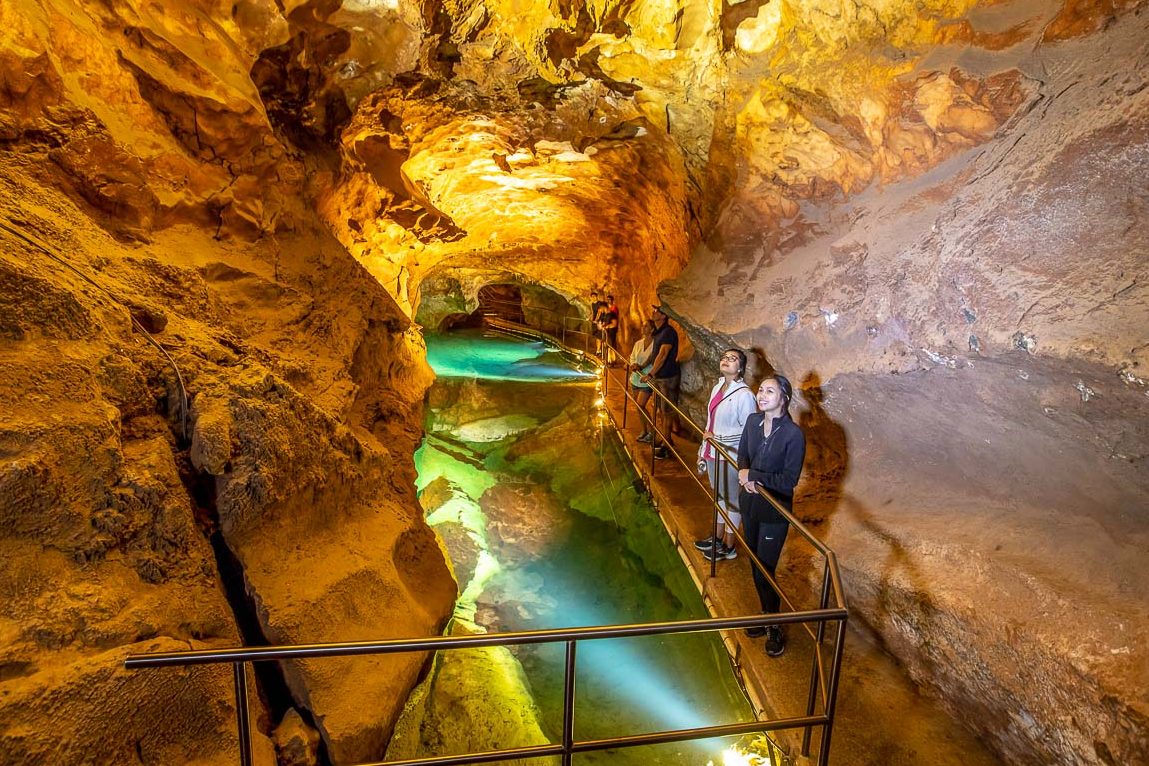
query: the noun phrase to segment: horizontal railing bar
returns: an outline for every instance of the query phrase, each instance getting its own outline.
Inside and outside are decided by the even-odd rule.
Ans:
[[[722,737],[761,731],[773,731],[829,724],[827,716],[805,716],[790,718],[729,724],[576,742],[572,744],[571,751],[577,753]],[[355,764],[355,766],[448,766],[476,762],[484,763],[505,760],[562,755],[563,749],[562,744],[552,744],[477,753],[467,755],[435,756],[413,759]]]
[[[697,728],[588,741],[575,742],[572,749],[576,752],[586,752],[623,747],[630,747],[736,735],[758,731],[771,731],[829,724],[829,719],[825,716],[805,716],[791,718],[749,722]]]
[[[518,748],[503,750],[448,756],[429,757],[391,761],[385,761],[356,764],[353,766],[458,766],[471,763],[487,763],[522,758],[532,758],[562,755],[563,749],[561,744]]]
[[[842,608],[727,618],[714,618],[656,623],[647,623],[555,629],[513,633],[482,634],[469,636],[440,636],[427,638],[300,645],[291,645],[148,654],[133,654],[124,659],[126,669],[220,663],[367,655],[545,643],[573,640],[593,640],[747,628],[751,627],[821,621],[835,621],[847,619],[847,613]]]

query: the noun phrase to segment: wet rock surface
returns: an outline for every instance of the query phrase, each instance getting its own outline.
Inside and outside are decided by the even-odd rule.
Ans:
[[[617,292],[627,338],[658,297],[667,301],[696,355],[683,374],[696,411],[718,351],[732,342],[755,350],[754,374],[776,365],[805,387],[812,449],[804,498],[847,560],[862,616],[912,672],[1012,761],[1106,764],[1145,761],[1144,641],[1138,641],[1148,588],[1137,562],[1145,555],[1146,214],[1146,4],[1138,2],[842,2],[645,5],[319,2],[161,5],[15,0],[0,5],[0,440],[5,593],[13,606],[0,628],[5,744],[18,760],[160,762],[187,737],[208,763],[234,750],[230,722],[206,732],[174,724],[189,710],[227,710],[228,684],[202,675],[154,726],[74,693],[90,681],[150,701],[164,682],[108,671],[134,646],[222,646],[241,638],[205,535],[216,534],[238,565],[258,640],[305,641],[437,630],[456,589],[414,504],[409,456],[419,443],[419,403],[428,378],[409,316],[431,324],[472,309],[484,284],[511,281],[578,306],[593,285]],[[395,707],[385,699],[413,684],[422,659],[412,658],[356,704],[345,693],[355,673],[308,664],[287,669],[291,700],[323,717],[323,744],[337,760],[368,759],[382,747]],[[590,492],[574,505],[605,520],[611,508]],[[1113,630],[1064,629],[1081,614]],[[526,425],[488,422],[472,427],[505,434]],[[74,721],[74,735],[57,736],[52,721]],[[53,259],[13,231],[45,241]],[[1075,561],[1074,579],[1050,562]],[[459,451],[478,466],[486,452]]]
[[[151,763],[190,753],[203,762],[234,763],[237,744],[231,683],[226,669],[124,671],[119,667],[128,653],[218,648],[240,644],[239,622],[255,628],[243,639],[286,643],[436,631],[449,612],[455,589],[432,534],[415,510],[412,467],[382,445],[413,451],[426,369],[393,303],[351,258],[322,260],[323,235],[281,239],[276,248],[227,246],[194,229],[157,233],[153,245],[119,245],[65,198],[10,168],[3,173],[5,221],[20,220],[47,252],[5,229],[4,272],[52,286],[34,293],[67,300],[25,300],[3,339],[4,542],[3,588],[9,608],[2,632],[5,751],[21,762],[103,763],[135,758]],[[400,698],[419,673],[423,657],[397,659],[365,685],[378,696],[344,707],[349,668],[293,667],[288,676],[296,702],[323,718],[324,747],[335,753],[380,753]],[[227,572],[249,605],[228,601],[209,536],[217,531],[241,569]],[[333,311],[332,295],[312,287],[319,271],[356,293],[359,312]],[[253,695],[258,755],[271,755],[258,695]],[[133,324],[134,306],[148,306],[156,349]],[[285,295],[300,301],[295,319],[304,331],[283,324],[277,305]],[[383,393],[374,385],[381,365],[406,382]]]
[[[428,520],[441,535],[460,580],[461,598],[456,610],[455,631],[518,632],[560,627],[690,618],[706,611],[652,507],[638,489],[617,443],[603,433],[593,407],[594,385],[560,385],[555,382],[443,379],[435,384],[430,399],[440,405],[428,411],[429,438],[420,455],[421,498],[428,510]],[[728,660],[713,635],[583,643],[579,647],[579,737],[608,736],[630,726],[650,731],[694,720],[727,720],[750,714],[728,668]],[[523,696],[549,742],[561,735],[563,674],[562,649],[554,645],[510,646],[501,665],[483,653],[442,653],[461,668],[447,675],[433,672],[413,695],[399,727],[404,755],[419,756],[481,749],[489,744],[485,730],[504,731],[504,705]],[[506,435],[496,443],[443,443],[437,437],[467,421],[466,401],[475,402],[480,419],[491,404],[506,414],[531,414],[539,422],[527,432]],[[462,696],[476,677],[488,678],[493,669],[508,677],[488,683],[489,710]],[[659,751],[660,763],[692,763],[715,749],[681,747]],[[603,756],[611,762],[646,763],[651,753],[636,749]],[[462,450],[483,449],[481,483],[474,462]],[[518,723],[503,742],[519,742],[528,728]],[[454,722],[438,712],[448,702],[458,713]],[[477,545],[479,566],[469,567]],[[464,670],[471,661],[477,663],[473,673]]]

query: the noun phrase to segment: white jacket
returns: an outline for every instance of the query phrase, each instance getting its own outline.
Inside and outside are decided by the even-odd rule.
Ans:
[[[706,400],[708,415],[706,431],[712,431],[718,441],[731,453],[736,455],[740,439],[748,416],[757,411],[757,399],[743,380],[738,380],[731,383],[724,396],[714,411],[713,415],[709,414],[709,404],[718,393],[725,382],[725,378],[720,378]],[[714,453],[704,441],[699,450],[699,458],[714,457]]]

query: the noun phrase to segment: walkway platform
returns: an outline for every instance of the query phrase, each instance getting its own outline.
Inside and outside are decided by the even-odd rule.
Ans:
[[[940,701],[922,694],[907,674],[855,619],[848,622],[830,757],[831,766],[1000,766],[1001,762],[942,707]],[[682,459],[651,460],[652,447],[636,441],[641,429],[634,403],[630,401],[624,428],[623,370],[607,369],[605,406],[634,465],[649,490],[661,518],[713,615],[729,617],[758,614],[759,605],[745,551],[733,560],[717,562],[713,578],[710,564],[692,544],[712,534],[712,504],[687,466],[694,466],[699,443],[686,437],[675,437],[675,449]],[[749,639],[742,631],[724,632],[723,638],[736,669],[760,718],[781,718],[806,715],[814,643],[800,626],[788,627],[786,654],[775,659],[765,655],[762,639]],[[781,586],[797,609],[817,609],[823,560],[798,533],[789,536],[778,574]],[[800,756],[802,733],[778,732],[775,738],[797,765],[812,762]],[[810,744],[813,756],[821,738],[817,729]]]

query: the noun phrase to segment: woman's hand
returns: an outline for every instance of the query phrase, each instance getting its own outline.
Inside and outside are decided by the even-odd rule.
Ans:
[[[714,438],[714,433],[711,431],[706,431],[703,436],[703,440],[710,439]]]

